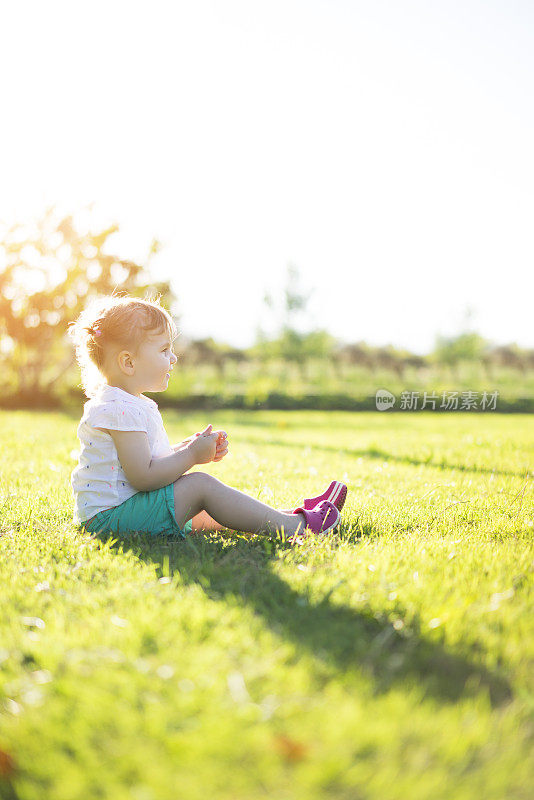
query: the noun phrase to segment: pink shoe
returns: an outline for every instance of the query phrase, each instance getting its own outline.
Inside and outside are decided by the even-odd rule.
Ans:
[[[347,487],[345,484],[338,481],[332,481],[327,490],[321,495],[317,497],[305,499],[303,503],[303,509],[310,510],[314,508],[323,500],[327,500],[334,504],[339,511],[341,511],[344,505],[347,493]]]
[[[304,532],[308,527],[313,534],[326,534],[337,526],[340,520],[340,513],[334,504],[326,500],[323,500],[311,510],[300,506],[291,513],[301,513],[305,516],[306,522],[306,527],[301,529],[290,538],[290,542],[297,536],[306,535]]]

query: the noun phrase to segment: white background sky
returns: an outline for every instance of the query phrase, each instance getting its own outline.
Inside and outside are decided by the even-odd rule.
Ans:
[[[290,262],[300,270],[303,289],[315,289],[304,328],[324,327],[342,340],[397,345],[423,354],[433,346],[436,332],[451,336],[462,328],[467,308],[472,308],[471,326],[494,342],[534,346],[532,303],[534,284],[534,2],[525,1],[413,0],[236,0],[173,2],[69,2],[17,0],[0,10],[0,72],[2,79],[0,142],[0,217],[10,222],[38,215],[50,204],[71,213],[93,202],[98,220],[119,222],[122,234],[111,239],[122,257],[143,258],[154,235],[166,245],[154,264],[156,278],[170,278],[178,298],[179,330],[192,337],[212,336],[237,346],[252,344],[257,324],[270,329],[262,295],[281,292]]]

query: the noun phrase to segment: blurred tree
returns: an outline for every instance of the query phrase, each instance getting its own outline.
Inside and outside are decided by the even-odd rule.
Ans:
[[[204,339],[192,340],[181,336],[176,345],[175,351],[180,361],[181,366],[188,367],[210,366],[215,368],[221,379],[226,375],[226,369],[229,363],[240,364],[249,361],[249,357],[245,351],[221,342],[217,342],[211,337]]]
[[[314,358],[323,358],[331,355],[337,340],[324,329],[316,329],[306,332],[297,329],[303,327],[298,323],[308,315],[308,303],[315,289],[305,292],[301,287],[298,267],[290,263],[287,268],[287,281],[280,300],[276,299],[269,293],[264,294],[264,303],[274,315],[277,325],[273,338],[269,338],[261,327],[257,328],[255,345],[248,351],[264,360],[279,358],[297,364],[304,370],[307,360]]]
[[[455,366],[462,361],[469,361],[482,360],[483,356],[487,349],[488,343],[484,338],[475,332],[465,332],[453,337],[449,338],[438,335],[431,356],[433,361],[451,366]]]
[[[296,321],[306,313],[308,302],[315,290],[313,289],[306,294],[299,286],[300,279],[298,267],[290,263],[287,268],[287,279],[281,303],[268,292],[264,294],[264,302],[269,309],[275,313],[279,320],[281,329],[293,329],[297,326]]]
[[[429,367],[429,357],[426,355],[420,356],[422,355],[413,354],[406,350],[402,350],[402,377],[404,378],[409,369],[422,370]]]
[[[436,336],[434,348],[429,357],[430,362],[456,367],[463,361],[471,362],[476,361],[482,362],[484,355],[488,352],[489,342],[475,331],[472,323],[475,316],[475,308],[468,304],[464,309],[459,328],[459,333],[451,337],[445,337],[439,334]]]
[[[2,371],[4,392],[31,399],[52,396],[56,383],[75,362],[71,345],[66,334],[68,322],[76,318],[91,297],[123,292],[143,298],[149,292],[160,292],[162,301],[168,308],[174,299],[169,283],[151,283],[144,265],[120,257],[107,251],[108,239],[120,229],[117,223],[95,232],[80,227],[71,215],[59,217],[52,206],[33,224],[0,225],[0,367]],[[146,260],[147,264],[161,246],[155,238],[150,245]]]
[[[387,345],[374,348],[372,352],[373,371],[380,370],[388,370],[393,372],[400,378],[403,372],[403,359],[401,351],[391,345]]]
[[[180,356],[180,363],[184,366],[204,366],[209,365],[215,368],[221,377],[224,372],[224,347],[213,339],[213,337],[203,339],[191,340],[183,351]]]
[[[363,341],[356,343],[340,343],[336,348],[333,354],[333,361],[337,375],[342,376],[346,365],[361,367],[367,369],[372,369],[373,365],[372,348]]]
[[[488,375],[493,379],[498,373],[499,368],[506,368],[520,371],[525,375],[534,365],[534,351],[520,348],[516,343],[511,343],[506,345],[495,346],[485,353],[483,359]]]
[[[324,329],[316,329],[304,335],[302,346],[304,354],[309,358],[313,358],[322,359],[331,357],[338,342],[337,338]]]

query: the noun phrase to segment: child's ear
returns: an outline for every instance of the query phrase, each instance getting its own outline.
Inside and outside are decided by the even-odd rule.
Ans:
[[[117,358],[120,369],[126,374],[130,375],[133,374],[134,368],[133,362],[130,353],[127,351],[121,351]]]

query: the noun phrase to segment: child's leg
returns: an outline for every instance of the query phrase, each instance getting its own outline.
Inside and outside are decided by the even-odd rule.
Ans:
[[[192,517],[192,532],[199,532],[207,530],[212,531],[224,530],[225,526],[220,524],[215,520],[204,510],[199,512],[199,513]]]
[[[204,510],[217,522],[225,528],[250,533],[273,533],[282,526],[288,536],[305,529],[305,517],[301,514],[288,514],[281,512],[242,492],[228,486],[212,476],[202,472],[193,472],[184,475],[174,482],[175,515],[178,526],[183,527],[186,522]]]
[[[226,526],[219,523],[214,519],[204,510],[203,510],[192,518],[192,531],[194,532],[226,530]],[[276,509],[284,513],[292,514],[292,510]]]

